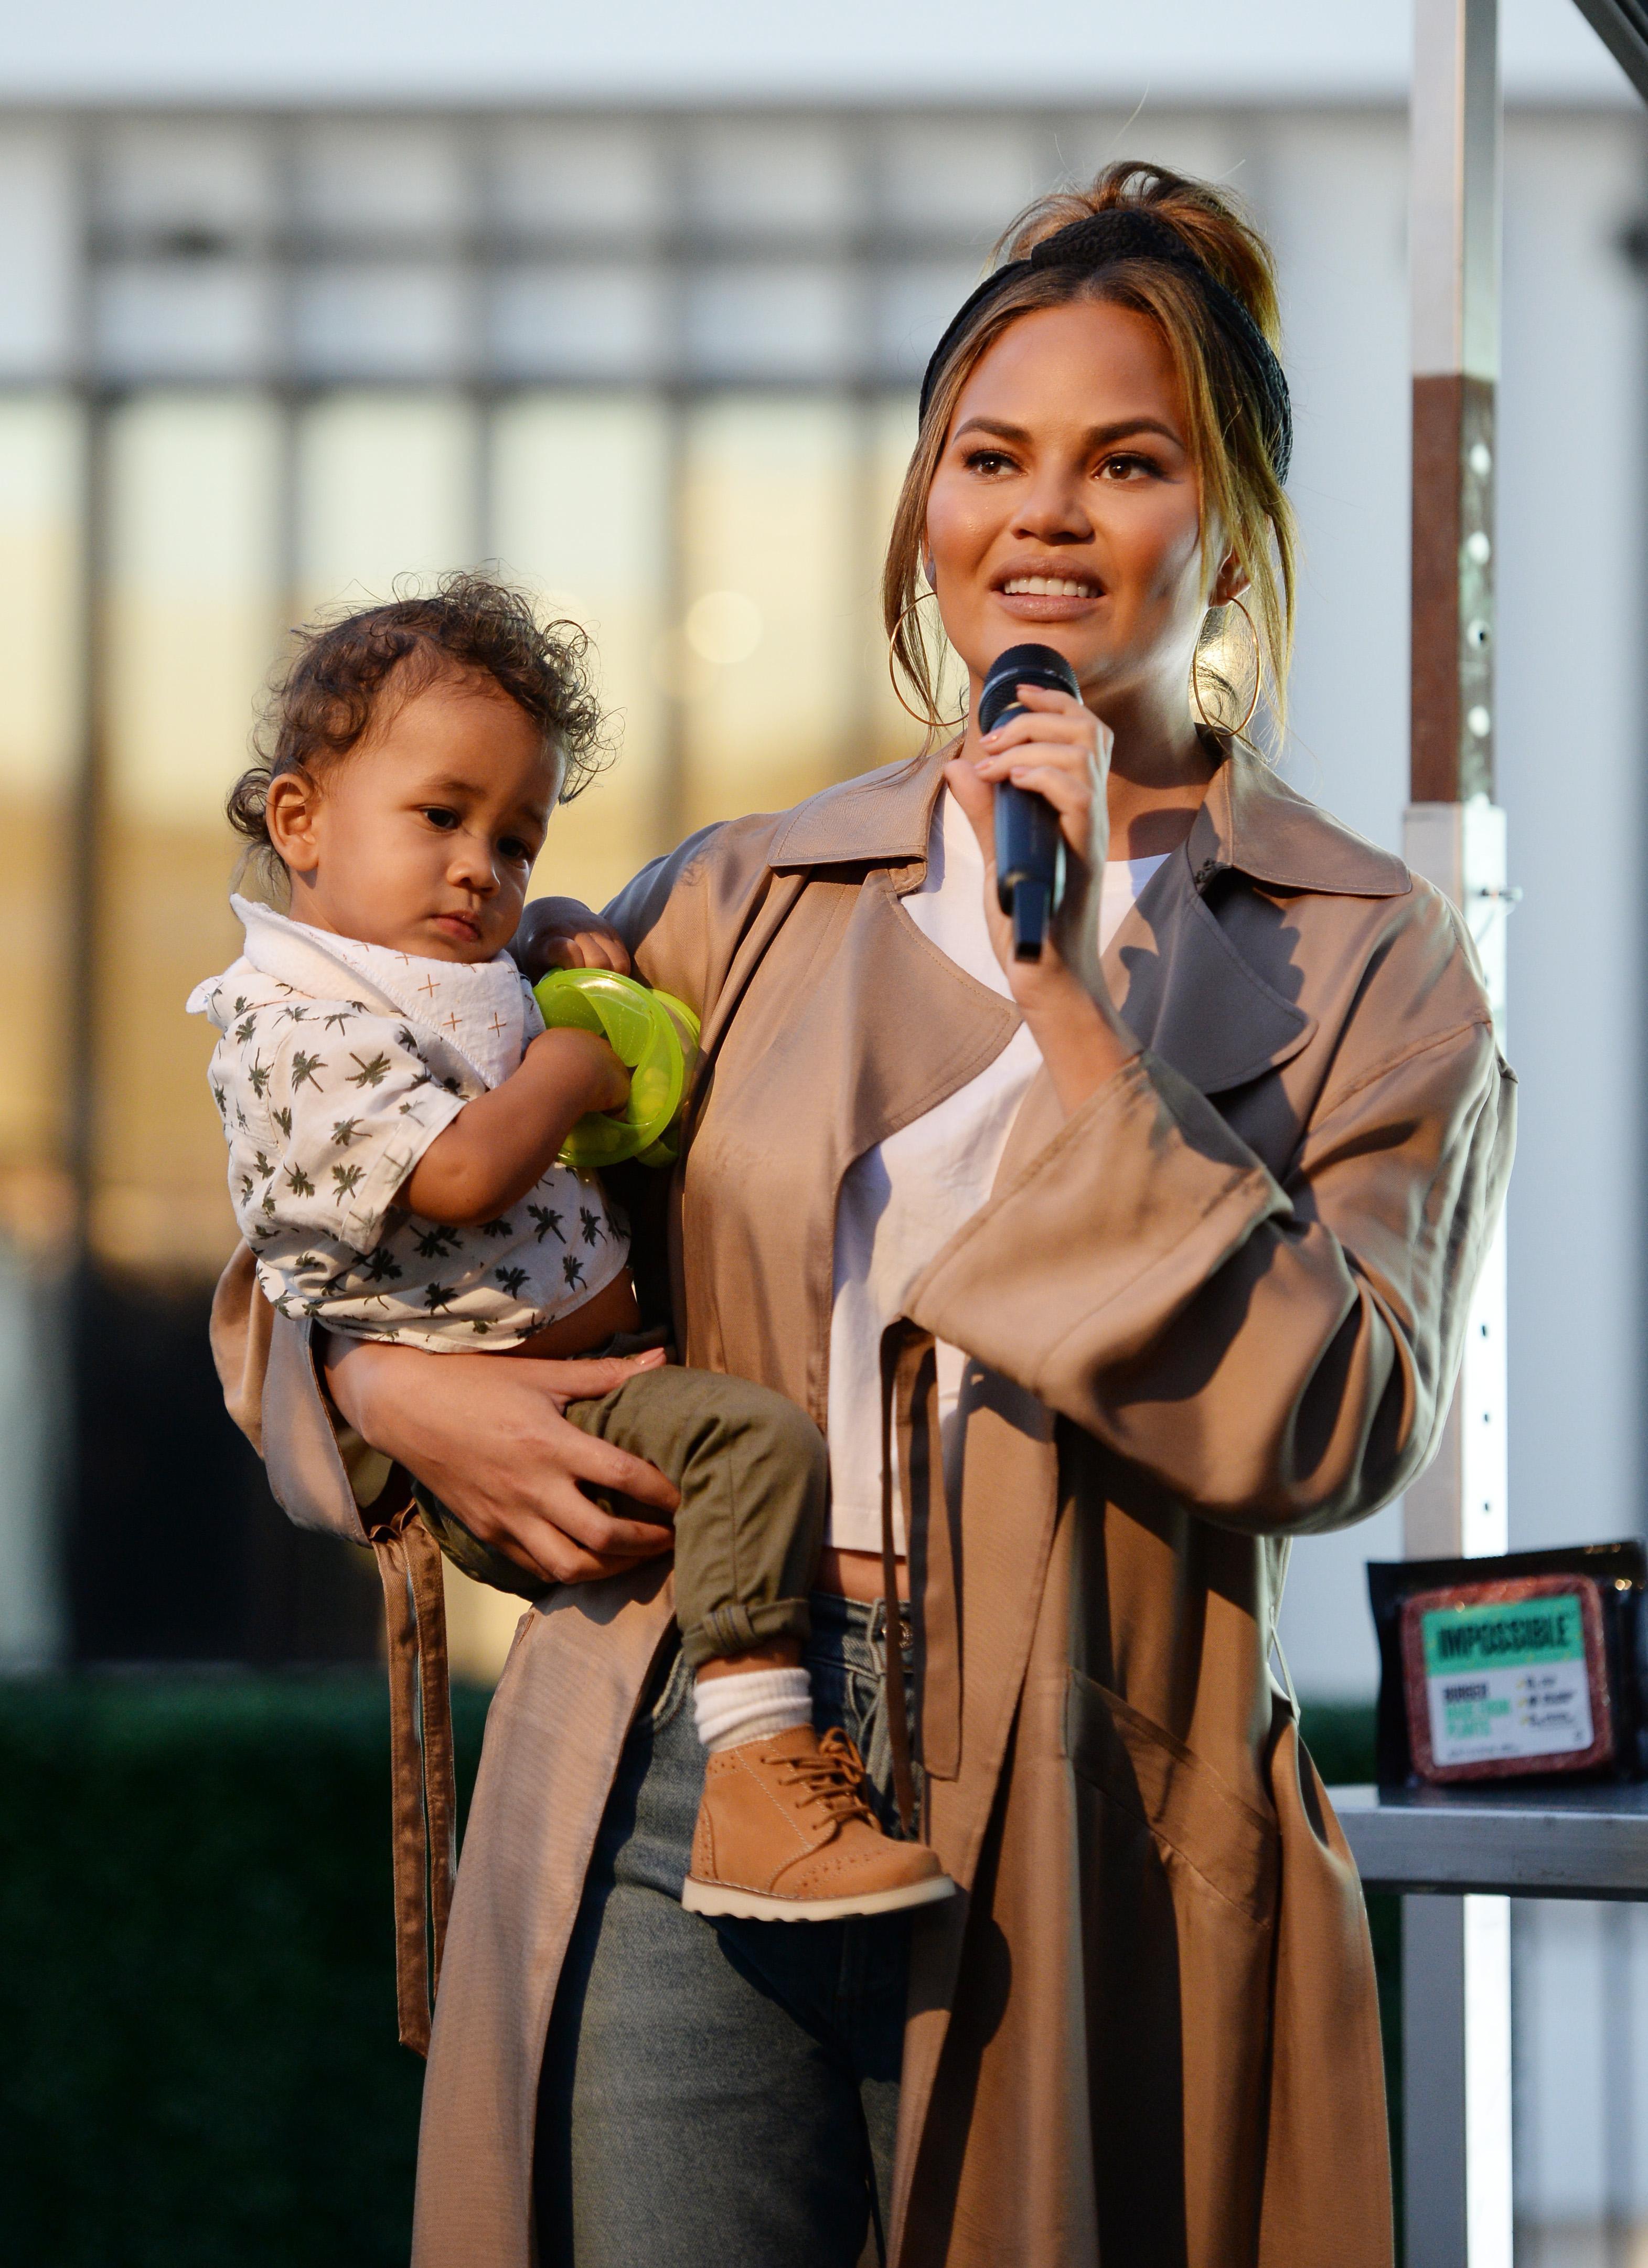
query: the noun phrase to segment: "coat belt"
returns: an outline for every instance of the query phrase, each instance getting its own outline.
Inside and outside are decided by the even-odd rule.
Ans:
[[[945,1485],[934,1336],[905,1317],[886,1328],[880,1344],[882,1490],[880,1515],[885,1633],[898,1627],[897,1559],[894,1521],[894,1474],[897,1472],[916,1628],[920,1761],[927,1777],[953,1779],[959,1773],[960,1753],[960,1647],[956,1543]],[[901,1821],[908,1833],[916,1826],[916,1796],[904,1683],[889,1635],[886,1637],[888,1726],[895,1793]]]
[[[384,1587],[391,1715],[392,1801],[397,2001],[400,2039],[418,2054],[427,2055],[456,1867],[456,1795],[441,1553],[414,1502],[403,1501],[401,1510],[366,1527]],[[393,1502],[399,1492],[391,1486],[380,1499]]]

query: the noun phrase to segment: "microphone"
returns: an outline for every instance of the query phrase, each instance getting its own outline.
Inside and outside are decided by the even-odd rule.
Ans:
[[[1064,847],[1058,814],[1044,797],[1005,781],[996,785],[994,809],[997,896],[1001,910],[1012,917],[1014,959],[1039,961],[1048,922],[1062,901],[1064,880]],[[977,716],[982,735],[1024,711],[1016,696],[1019,685],[1027,683],[1079,696],[1079,684],[1069,660],[1049,645],[1028,642],[1005,650],[990,667],[980,696]]]

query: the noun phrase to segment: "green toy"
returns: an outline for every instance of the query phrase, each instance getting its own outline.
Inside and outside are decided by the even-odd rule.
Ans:
[[[678,1152],[673,1131],[698,1046],[700,1026],[692,1011],[673,997],[606,969],[553,969],[537,983],[533,991],[548,1027],[578,1027],[603,1035],[631,1074],[630,1095],[622,1112],[591,1112],[576,1123],[559,1152],[559,1162],[578,1169],[598,1170],[632,1158],[649,1167],[673,1164]]]

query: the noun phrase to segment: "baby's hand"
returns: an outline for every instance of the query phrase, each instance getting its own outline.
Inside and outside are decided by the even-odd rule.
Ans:
[[[529,1044],[520,1071],[543,1076],[552,1086],[562,1140],[577,1119],[592,1111],[622,1111],[629,1098],[631,1074],[603,1036],[578,1027],[561,1027],[537,1035]]]
[[[598,915],[577,900],[565,897],[544,897],[528,902],[507,949],[528,980],[535,981],[551,968],[602,968],[624,976],[631,970],[630,956],[621,937]]]

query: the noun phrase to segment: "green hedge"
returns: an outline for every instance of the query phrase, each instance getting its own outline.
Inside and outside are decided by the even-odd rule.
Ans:
[[[387,1712],[380,1675],[96,1678],[0,1688],[0,2194],[10,2268],[372,2268],[406,2261],[422,2065],[395,2041],[388,1807]],[[477,1759],[486,1697],[466,1692],[456,1707],[466,1787]]]
[[[7,2268],[373,2268],[407,2259],[421,2065],[395,2042],[388,1821],[387,1710],[377,1675],[104,1677],[0,1686],[0,2214]],[[1307,1734],[1329,1781],[1371,1776],[1372,1712],[1307,1711]],[[464,1793],[477,1762],[486,1696],[469,1690],[455,1699]],[[1392,1984],[1393,1916],[1375,1915],[1382,1970]]]

